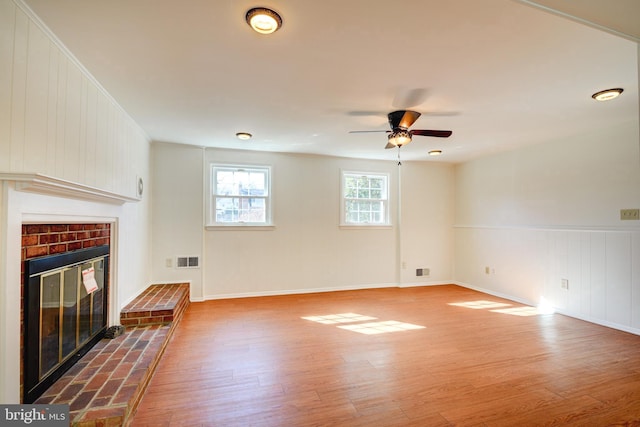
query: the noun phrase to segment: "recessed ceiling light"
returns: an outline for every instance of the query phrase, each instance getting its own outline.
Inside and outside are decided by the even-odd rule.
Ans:
[[[249,140],[252,136],[252,134],[245,132],[239,132],[235,134],[237,138],[243,140]]]
[[[442,151],[440,150],[432,150],[427,153],[431,156],[438,156],[442,154]]]
[[[612,88],[614,89],[609,89],[598,92],[592,95],[592,98],[599,101],[604,101],[611,100],[618,97],[623,91],[623,89],[621,88]]]
[[[248,11],[246,15],[246,22],[257,32],[261,34],[270,34],[279,29],[282,25],[282,19],[279,14],[272,10],[264,7],[260,7],[256,8],[253,8]]]

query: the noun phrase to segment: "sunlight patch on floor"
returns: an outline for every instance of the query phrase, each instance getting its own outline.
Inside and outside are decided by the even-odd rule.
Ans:
[[[360,315],[355,313],[342,313],[340,314],[334,314],[319,316],[313,316],[301,317],[303,319],[323,324],[331,324],[350,323],[359,322],[378,319],[377,318],[369,316]]]
[[[483,300],[478,300],[476,301],[463,302],[455,303],[449,303],[449,305],[475,309],[484,309],[506,307],[513,305],[511,304],[503,303],[499,302]]]
[[[489,311],[493,312],[513,315],[520,316],[533,316],[541,314],[537,308],[528,306],[521,307],[515,307],[502,309],[492,310]]]
[[[368,335],[372,335],[386,333],[397,332],[420,329],[424,329],[424,326],[401,322],[393,320],[385,321],[369,322],[372,320],[376,320],[379,318],[353,313],[343,313],[339,314],[335,314],[316,316],[307,316],[301,317],[302,319],[328,325],[335,325],[339,328]]]
[[[513,315],[522,317],[527,316],[533,316],[541,314],[550,314],[554,312],[543,306],[539,307],[521,306],[513,307],[513,304],[484,300],[474,301],[450,303],[447,305],[476,309],[487,309],[492,312],[503,314]]]
[[[426,328],[423,326],[401,322],[390,320],[392,321],[373,322],[361,324],[337,326],[339,328],[349,330],[351,331],[369,335],[405,331]]]

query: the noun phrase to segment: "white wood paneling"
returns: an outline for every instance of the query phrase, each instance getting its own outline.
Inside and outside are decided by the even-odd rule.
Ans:
[[[59,55],[57,81],[56,102],[54,111],[48,112],[53,116],[55,113],[56,125],[55,148],[53,153],[55,160],[54,168],[52,171],[54,176],[64,176],[65,144],[65,134],[67,91],[67,85],[68,61],[63,55]]]
[[[578,298],[579,302],[579,314],[586,316],[590,315],[592,291],[590,286],[591,282],[591,233],[580,233],[580,274],[581,280],[580,293]]]
[[[569,288],[567,294],[567,310],[571,312],[580,313],[581,311],[581,298],[577,298],[574,296],[583,294],[583,283],[581,267],[582,263],[582,258],[581,243],[582,245],[581,233],[572,231],[568,233],[567,240],[567,274],[566,278],[569,282]]]
[[[631,303],[632,311],[631,316],[632,318],[631,323],[634,328],[640,329],[640,262],[637,261],[640,259],[640,233],[634,233],[631,238],[631,258],[632,262],[631,269]]]
[[[46,154],[46,162],[44,170],[45,174],[52,176],[56,175],[56,148],[58,128],[58,105],[59,99],[58,95],[59,89],[59,77],[61,54],[57,49],[51,49],[49,53],[48,78],[47,109],[48,113],[46,117],[46,125],[47,129],[46,140],[43,150]]]
[[[0,171],[5,178],[14,174],[43,174],[52,177],[51,181],[70,181],[78,185],[73,188],[95,187],[98,194],[116,194],[118,199],[132,202],[136,200],[135,180],[137,175],[149,182],[150,143],[145,133],[23,4],[9,0],[0,0]],[[113,223],[114,238],[111,283],[115,303],[110,314],[112,323],[118,322],[116,314],[125,302],[138,294],[150,284],[150,202],[146,196],[139,202],[115,206],[88,199],[74,199],[68,194],[41,194],[15,189],[12,179],[0,183],[0,314],[0,342],[3,350],[0,355],[0,401],[7,403],[20,403],[20,230],[23,221],[84,221],[88,218],[108,216]]]
[[[456,279],[459,283],[500,295],[506,296],[535,305],[543,298],[563,313],[607,325],[640,332],[638,321],[640,317],[640,231],[550,230],[505,228],[495,227],[456,227]],[[483,265],[496,266],[496,273],[485,274]],[[561,278],[569,279],[569,289],[561,289]],[[530,280],[518,273],[533,272]],[[521,250],[507,242],[519,242]],[[477,254],[482,254],[483,262],[477,262]],[[532,256],[518,256],[527,253]],[[539,281],[545,285],[538,287]],[[505,273],[504,266],[509,266]]]
[[[103,97],[98,97],[96,109],[97,118],[96,129],[96,141],[95,162],[96,166],[95,173],[95,185],[100,188],[107,186],[107,174],[108,166],[106,165],[108,157],[107,158],[108,148],[108,101]]]
[[[12,84],[11,93],[11,98],[10,145],[8,154],[11,160],[10,165],[11,171],[23,172],[24,154],[23,150],[25,134],[26,85],[27,77],[28,29],[29,22],[25,14],[18,10],[15,14],[15,26],[13,56],[9,59],[13,64],[11,79]]]
[[[96,186],[96,170],[98,163],[96,156],[97,132],[97,107],[98,91],[94,86],[89,84],[86,91],[86,119],[84,127],[84,133],[83,138],[86,158],[84,175],[87,185]]]
[[[43,170],[46,166],[46,145],[42,146],[47,137],[47,122],[39,119],[47,116],[48,75],[49,63],[50,41],[36,26],[29,25],[28,35],[27,77],[25,95],[25,118],[23,156],[23,170]]]
[[[0,47],[0,113],[0,172],[40,173],[81,184],[89,185],[130,196],[135,196],[135,179],[145,173],[142,168],[134,169],[134,162],[143,165],[130,154],[138,144],[149,145],[148,139],[136,124],[44,26],[22,5],[9,0],[0,0],[2,43]]]
[[[589,263],[590,269],[590,281],[588,285],[590,289],[590,307],[589,316],[599,319],[606,319],[606,235],[603,233],[593,232],[591,235],[589,250],[590,248],[590,259]]]
[[[66,78],[66,98],[65,109],[64,132],[64,157],[62,161],[64,162],[63,175],[65,179],[75,182],[80,182],[79,168],[80,158],[80,144],[79,137],[80,129],[82,86],[82,76],[79,70],[72,64],[68,64]]]
[[[9,170],[11,163],[10,151],[11,145],[11,122],[13,59],[13,54],[15,42],[15,21],[16,7],[12,2],[6,1],[0,1],[0,154],[0,170]]]
[[[606,238],[606,320],[619,324],[631,325],[631,306],[632,296],[631,292],[632,288],[631,275],[632,270],[631,255],[631,235],[628,233],[607,233]]]

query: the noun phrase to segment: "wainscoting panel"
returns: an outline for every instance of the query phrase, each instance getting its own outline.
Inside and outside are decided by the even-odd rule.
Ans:
[[[455,280],[461,284],[535,305],[545,301],[561,313],[640,334],[640,231],[632,229],[553,229],[494,227],[469,227],[455,228]]]

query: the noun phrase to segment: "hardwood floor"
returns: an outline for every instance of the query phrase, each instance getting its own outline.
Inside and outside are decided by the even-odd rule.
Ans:
[[[446,286],[356,291],[212,301],[191,304],[173,337],[131,424],[136,426],[515,426],[550,425],[575,426],[640,425],[640,337],[556,314],[535,314],[520,304],[452,285]],[[331,318],[309,320],[302,317],[335,315],[347,313],[373,317],[368,320],[343,316],[344,323],[327,323]],[[411,326],[396,325],[387,321],[404,322]],[[355,325],[359,331],[340,328]],[[376,321],[379,325],[361,326]]]

